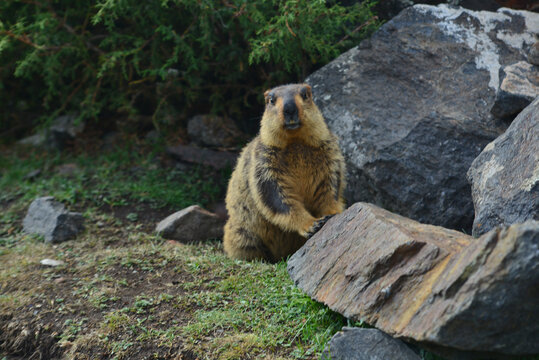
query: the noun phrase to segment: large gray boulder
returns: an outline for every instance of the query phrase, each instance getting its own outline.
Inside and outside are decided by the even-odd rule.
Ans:
[[[288,260],[288,271],[295,284],[313,298],[348,318],[365,321],[394,337],[411,340],[430,347],[450,358],[461,359],[496,358],[500,355],[539,355],[539,222],[533,221],[495,229],[477,239],[457,231],[419,223],[366,203],[358,203],[329,220],[323,228],[310,239]]]
[[[322,356],[322,360],[418,360],[422,358],[414,352],[403,342],[392,337],[377,329],[368,329],[344,327],[342,330],[334,335],[326,347]]]
[[[470,231],[473,220],[473,207],[470,187],[466,178],[466,173],[472,162],[485,146],[503,132],[507,126],[491,113],[500,81],[499,68],[526,59],[526,51],[535,41],[535,33],[539,32],[539,13],[501,9],[496,12],[479,12],[442,5],[436,6],[416,5],[402,11],[399,15],[381,27],[373,36],[308,77],[306,81],[313,86],[316,102],[327,120],[329,126],[339,137],[348,168],[348,187],[346,195],[349,203],[360,201],[374,202],[390,210],[423,222]]]
[[[23,221],[23,229],[26,233],[33,234],[37,234],[43,236],[46,242],[57,243],[76,238],[76,235],[84,229],[83,225],[84,221],[82,214],[74,212],[69,212],[62,203],[55,201],[53,197],[48,196],[35,199],[30,205],[26,215]]]
[[[478,236],[501,224],[521,223],[529,219],[539,220],[539,97],[525,109],[512,123],[505,133],[488,145],[474,161],[468,172],[468,177],[472,187],[472,192],[475,209],[475,217],[473,227],[473,235]]]

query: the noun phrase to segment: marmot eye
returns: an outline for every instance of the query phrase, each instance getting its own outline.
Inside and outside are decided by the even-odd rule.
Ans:
[[[269,102],[273,105],[275,105],[276,101],[276,98],[274,94],[270,94],[269,97]]]

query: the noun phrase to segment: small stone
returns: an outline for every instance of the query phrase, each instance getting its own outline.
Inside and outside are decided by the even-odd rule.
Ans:
[[[56,167],[55,170],[59,175],[67,177],[71,177],[75,175],[79,170],[79,167],[74,163],[66,163],[68,164],[63,164]]]
[[[150,131],[145,135],[145,139],[147,142],[154,143],[158,142],[160,140],[161,136],[159,132],[156,130],[154,129]]]
[[[403,342],[393,338],[387,334],[377,329],[368,329],[345,327],[342,330],[334,335],[328,344],[322,355],[322,360],[420,360],[421,358]]]
[[[179,70],[174,68],[171,68],[167,69],[167,75],[171,77],[178,77],[179,73]]]
[[[43,133],[39,133],[24,138],[18,141],[19,144],[23,145],[27,145],[37,147],[42,146],[45,142],[45,134]]]
[[[196,143],[203,146],[226,147],[231,147],[236,146],[238,142],[246,138],[244,134],[239,130],[234,122],[228,118],[211,115],[197,115],[190,119],[187,126],[188,135]]]
[[[55,267],[66,264],[62,261],[56,260],[47,258],[40,261],[40,264],[46,266]],[[57,278],[55,281],[58,280]]]
[[[40,169],[36,169],[36,170],[31,171],[24,176],[23,179],[23,180],[27,180],[32,181],[40,175],[42,171]]]
[[[75,238],[78,233],[84,229],[83,223],[84,221],[82,214],[74,212],[67,211],[62,203],[55,201],[53,197],[44,197],[38,198],[31,203],[27,213],[23,221],[23,229],[26,233],[42,235],[46,242],[55,243],[61,242]]]
[[[72,115],[64,115],[55,119],[47,132],[45,146],[52,149],[62,150],[74,140],[76,136],[82,132],[85,126],[84,122],[76,120],[76,116]]]
[[[169,155],[178,160],[185,162],[199,164],[212,167],[219,170],[234,166],[236,162],[238,155],[235,153],[224,151],[217,151],[193,146],[177,145],[177,146],[166,148]]]
[[[223,234],[224,221],[216,215],[196,205],[193,205],[169,216],[160,222],[156,228],[156,232],[166,239],[178,240],[185,243],[206,241],[207,240],[217,238],[222,238]]]
[[[40,147],[42,146],[49,149],[58,150],[62,150],[78,135],[83,131],[85,124],[83,121],[76,122],[76,116],[70,115],[64,115],[55,119],[48,128],[39,132],[38,133],[20,140],[18,143],[25,145],[30,145],[36,147]]]
[[[175,161],[173,164],[174,169],[181,172],[185,172],[189,170],[191,168],[192,164],[180,161]]]

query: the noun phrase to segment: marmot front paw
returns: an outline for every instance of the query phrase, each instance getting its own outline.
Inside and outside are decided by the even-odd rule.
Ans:
[[[315,221],[307,233],[307,234],[306,238],[309,239],[317,232],[318,232],[329,219],[335,215],[333,213],[332,215],[328,215]]]

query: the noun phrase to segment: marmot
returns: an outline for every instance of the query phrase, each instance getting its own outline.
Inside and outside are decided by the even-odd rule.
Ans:
[[[228,257],[247,260],[260,259],[275,262],[293,253],[326,222],[329,217],[344,210],[345,164],[336,136],[329,130],[321,113],[313,101],[310,85],[305,84],[291,84],[274,88],[264,93],[266,104],[259,133],[243,150],[229,182],[225,204],[230,216],[224,228],[224,249]]]

